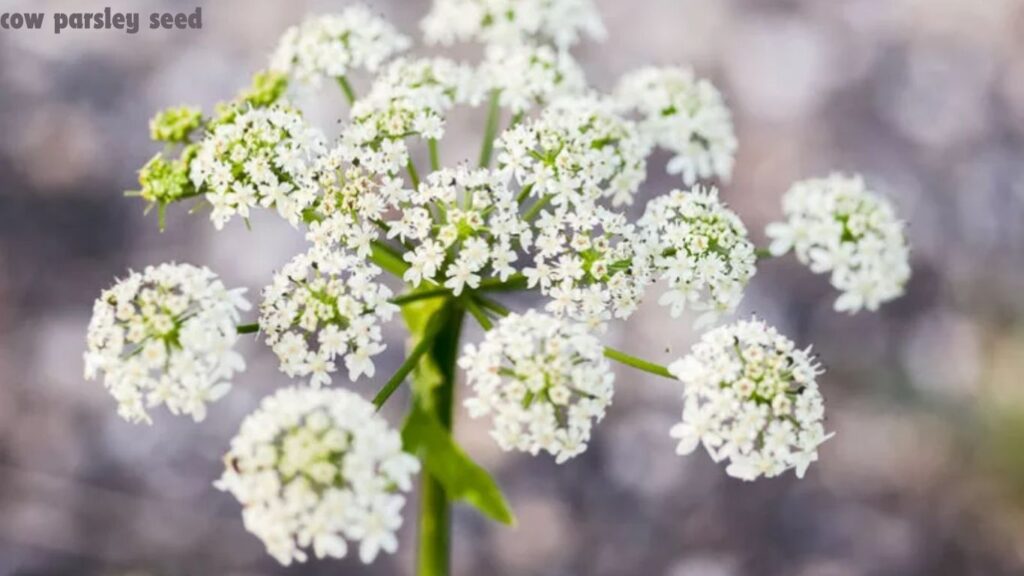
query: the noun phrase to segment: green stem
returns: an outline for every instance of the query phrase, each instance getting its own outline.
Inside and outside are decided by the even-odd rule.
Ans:
[[[491,94],[480,156],[479,165],[482,169],[490,166],[493,153],[494,143],[497,133],[500,120],[500,92],[495,89]]]
[[[414,189],[418,189],[420,185],[420,180],[419,175],[414,162],[410,155],[407,165],[407,170],[412,184]]]
[[[467,309],[485,331],[490,331],[493,327],[493,323],[477,302],[478,302],[476,298],[471,298],[465,301]]]
[[[442,484],[426,471],[422,474],[420,502],[418,565],[417,576],[447,576],[449,572],[450,544],[450,502]],[[465,313],[460,303],[452,301],[450,311],[442,311],[441,325],[430,349],[431,356],[438,369],[441,381],[431,392],[430,406],[441,425],[450,431],[453,423],[453,408],[455,392],[456,363],[458,355],[458,345]]]
[[[256,323],[240,325],[239,324],[236,328],[238,334],[253,334],[259,332],[259,325],[260,324]]]
[[[449,295],[451,292],[448,288],[442,287],[416,291],[407,293],[391,299],[390,302],[395,305],[402,306],[423,300]]]
[[[480,292],[496,292],[515,291],[525,289],[527,285],[527,278],[522,274],[516,274],[509,276],[507,280],[503,281],[498,278],[492,278],[482,281],[478,289]]]
[[[438,142],[436,139],[430,139],[428,142],[431,170],[435,172],[440,170],[440,160]]]
[[[668,369],[664,366],[635,357],[624,352],[609,347],[605,347],[604,355],[608,358],[637,369],[643,371],[669,379],[676,380],[678,379],[670,373]]]
[[[531,222],[539,214],[542,209],[548,205],[553,198],[553,195],[549,194],[538,199],[524,215],[523,218],[525,222]]]
[[[509,315],[510,311],[505,306],[494,300],[478,294],[474,299],[475,303],[476,303],[499,316],[504,317]]]
[[[758,260],[763,260],[768,259],[773,257],[773,255],[769,249],[765,248],[755,248],[755,255]]]
[[[673,380],[678,379],[669,372],[667,367],[628,354],[610,347],[605,347],[604,355],[608,358],[642,371]],[[507,316],[510,312],[503,305],[492,299],[477,294],[472,301],[474,305],[478,304],[500,316]],[[485,316],[483,321],[473,312],[473,308],[468,308],[485,330],[490,330],[490,320]]]
[[[531,183],[523,187],[518,196],[517,197],[517,204],[522,204],[529,196],[532,191],[534,184]]]
[[[378,411],[386,402],[418,364],[423,355],[429,351],[437,334],[442,326],[442,322],[431,322],[427,329],[401,366],[372,400]]]
[[[341,88],[350,106],[356,102],[356,97],[355,93],[350,84],[348,80],[345,76],[341,76],[337,78],[337,82]]]
[[[371,248],[371,257],[373,262],[385,270],[399,278],[403,278],[410,265],[404,261],[401,256],[385,244],[379,241],[373,241]]]

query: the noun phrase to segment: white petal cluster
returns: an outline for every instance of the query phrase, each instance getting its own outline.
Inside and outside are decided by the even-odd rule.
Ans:
[[[594,204],[571,207],[566,205],[544,212],[536,222],[537,235],[531,251],[533,263],[523,270],[530,288],[537,287],[550,299],[546,309],[558,316],[564,316],[584,322],[593,327],[600,327],[613,316],[622,319],[628,318],[637,308],[652,275],[646,248],[635,226],[627,221],[624,215]]]
[[[356,102],[351,111],[352,126],[346,129],[342,137],[343,143],[365,168],[379,173],[394,174],[405,168],[409,154],[404,143],[405,137],[416,136],[429,140],[440,140],[444,134],[446,113],[457,104],[478,104],[482,97],[482,91],[472,67],[443,58],[398,59],[387,66],[377,78],[368,95]]]
[[[472,41],[494,44],[517,44],[529,40],[552,43],[563,50],[576,44],[583,35],[596,40],[603,40],[606,35],[606,30],[593,0],[434,0],[433,7],[421,24],[427,42],[449,45],[455,42]]]
[[[360,68],[375,73],[380,66],[394,55],[407,49],[411,42],[385,20],[375,15],[363,5],[353,5],[336,14],[321,15],[309,18],[299,25],[289,28],[282,37],[271,59],[270,67],[272,71],[286,74],[306,84],[319,85],[323,80],[344,77],[352,70]]]
[[[748,238],[747,229],[738,216],[719,201],[717,189],[697,187],[688,192],[677,190],[650,201],[640,223],[657,275],[668,284],[668,289],[659,299],[659,304],[670,307],[671,317],[677,317],[686,309],[703,313],[697,324],[703,325],[735,310],[741,300],[745,287],[756,270],[755,248]]]
[[[654,144],[675,153],[668,165],[669,174],[682,174],[683,182],[690,187],[700,179],[718,178],[727,181],[731,176],[738,144],[730,113],[719,91],[708,80],[696,78],[690,69],[671,67],[659,68],[649,67],[628,74],[620,81],[616,94],[617,99],[626,109],[638,112],[642,118],[639,124],[641,133]]]
[[[394,553],[398,545],[396,534],[402,523],[401,512],[414,475],[421,466],[415,458],[403,452],[400,435],[376,413],[373,405],[351,392],[340,389],[322,390],[286,388],[263,400],[259,409],[245,419],[225,458],[226,471],[214,486],[233,495],[242,505],[244,526],[264,543],[269,553],[283,565],[307,561],[309,548],[317,558],[346,556],[349,544],[358,544],[360,560],[370,564],[380,552]]]
[[[517,44],[512,46],[494,45],[488,47],[485,59],[478,72],[479,78],[488,91],[499,91],[499,105],[517,114],[522,114],[537,106],[543,106],[562,96],[579,94],[584,91],[586,84],[582,69],[568,52],[560,52],[546,45]]]
[[[498,161],[500,168],[512,172],[520,186],[530,187],[532,196],[553,195],[555,205],[569,203],[589,203],[601,198],[610,198],[613,205],[618,206],[632,203],[634,194],[646,176],[646,159],[649,149],[643,142],[634,124],[618,115],[609,101],[590,96],[560,98],[546,109],[538,119],[512,127],[501,136],[497,144],[499,151]]]
[[[797,182],[784,196],[783,205],[786,221],[769,225],[765,231],[772,240],[770,248],[773,255],[781,255],[794,248],[798,259],[816,273],[829,273],[831,284],[842,293],[835,302],[835,310],[855,313],[862,309],[877,310],[880,305],[901,295],[910,276],[909,249],[904,232],[904,224],[896,215],[892,205],[887,199],[869,191],[861,177],[834,174],[828,177]]]
[[[204,137],[190,166],[190,179],[212,206],[211,219],[218,230],[234,216],[248,218],[251,209],[260,206],[267,208],[274,207],[280,215],[296,226],[301,221],[302,211],[312,203],[317,194],[315,167],[318,158],[325,150],[324,137],[319,131],[307,125],[297,111],[285,105],[276,105],[266,108],[254,108],[229,115]]]
[[[385,349],[381,332],[381,324],[390,320],[398,308],[388,301],[392,295],[389,289],[375,280],[380,271],[360,258],[338,251],[314,250],[297,256],[275,275],[273,283],[264,290],[260,313],[260,326],[266,337],[266,341],[280,360],[282,371],[292,378],[309,378],[309,384],[314,388],[331,383],[331,374],[337,370],[336,360],[343,358],[350,380],[356,381],[362,374],[371,377],[376,373],[373,358]]]
[[[466,288],[476,289],[486,277],[505,281],[516,272],[517,250],[530,244],[532,234],[529,227],[518,215],[518,205],[502,174],[488,169],[469,169],[463,166],[455,169],[442,169],[429,175],[416,190],[404,189],[400,179],[376,177],[359,168],[340,169],[335,181],[324,186],[328,193],[318,207],[327,219],[312,225],[308,238],[325,250],[340,249],[366,256],[373,240],[386,239],[400,243],[407,250],[403,257],[409,265],[403,279],[414,287],[427,283],[446,286],[459,296]]]
[[[411,248],[403,257],[411,265],[404,275],[404,280],[416,287],[426,280],[435,280],[459,295],[467,288],[477,288],[484,278],[495,277],[504,281],[516,271],[513,265],[518,257],[515,249],[529,243],[529,228],[518,216],[518,205],[501,174],[487,169],[470,170],[463,167],[458,169],[445,169],[432,173],[417,191],[409,193],[399,204],[401,218],[387,222],[388,230],[387,236],[406,244]]]
[[[315,210],[323,219],[311,223],[307,238],[313,245],[325,250],[340,248],[363,258],[370,257],[372,242],[380,238],[381,232],[379,225],[411,193],[404,189],[404,181],[400,178],[380,175],[354,165],[343,147],[336,147],[323,157],[318,170],[321,195],[315,205]]]
[[[528,452],[534,455],[545,450],[562,463],[584,451],[594,424],[601,420],[612,400],[614,375],[604,357],[602,343],[583,325],[531,311],[523,315],[513,314],[503,319],[489,332],[479,347],[468,344],[458,364],[467,372],[467,382],[474,394],[464,402],[471,417],[493,416],[494,425],[491,434],[502,449]]]
[[[685,385],[682,421],[671,429],[671,436],[679,440],[677,454],[689,454],[702,444],[716,462],[728,460],[727,474],[750,482],[760,476],[773,477],[793,468],[798,477],[803,477],[809,465],[817,459],[817,447],[828,438],[823,428],[824,404],[815,379],[821,372],[808,350],[795,349],[793,342],[759,320],[754,319],[716,328],[706,333],[688,356],[669,365],[669,371]]]
[[[105,291],[95,303],[87,335],[87,350],[84,355],[86,379],[92,380],[102,373],[105,386],[118,402],[118,413],[129,422],[152,422],[146,409],[164,404],[173,414],[186,414],[201,422],[206,414],[206,404],[222,397],[230,389],[230,379],[245,368],[244,360],[233,348],[237,338],[236,324],[241,310],[249,310],[249,304],[243,297],[244,289],[228,290],[211,270],[184,264],[163,264],[148,267],[141,273],[134,272]]]

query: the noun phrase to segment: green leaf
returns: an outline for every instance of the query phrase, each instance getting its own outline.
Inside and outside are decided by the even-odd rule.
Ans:
[[[411,336],[409,350],[414,349],[426,333],[432,321],[439,323],[444,322],[445,318],[435,316],[441,314],[446,315],[451,314],[451,308],[450,301],[445,298],[436,298],[414,302],[402,307],[402,314]],[[414,395],[424,403],[428,409],[432,409],[433,396],[431,392],[443,383],[444,377],[432,354],[424,354],[413,371],[412,383]]]
[[[427,411],[415,401],[401,431],[405,450],[418,456],[424,464],[427,472],[443,485],[448,499],[466,502],[493,520],[509,525],[515,525],[515,518],[499,487],[487,471],[471,460],[455,442],[451,435],[432,414]]]

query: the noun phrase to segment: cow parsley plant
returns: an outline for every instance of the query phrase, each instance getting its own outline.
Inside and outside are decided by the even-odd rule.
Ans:
[[[493,478],[458,445],[451,431],[458,417],[487,418],[497,447],[570,465],[601,437],[600,422],[615,406],[615,363],[664,378],[680,395],[681,421],[668,431],[682,456],[702,447],[730,476],[747,481],[793,471],[802,478],[830,435],[825,419],[826,378],[816,357],[761,320],[732,319],[759,266],[790,251],[840,291],[836,310],[874,310],[903,294],[911,272],[904,226],[891,202],[870,191],[863,177],[838,175],[796,183],[783,198],[784,221],[767,226],[770,247],[758,248],[741,219],[719,192],[733,173],[737,143],[726,95],[685,67],[647,67],[626,75],[611,96],[593,89],[570,51],[579,41],[601,39],[605,30],[592,0],[436,0],[422,24],[426,44],[481,43],[474,62],[410,53],[412,41],[368,7],[352,6],[285,30],[266,71],[255,74],[251,85],[210,111],[175,106],[157,114],[148,128],[164,149],[141,168],[136,196],[158,211],[160,227],[177,203],[207,214],[216,229],[249,225],[253,211],[267,209],[303,232],[308,245],[268,279],[252,316],[241,289],[229,289],[208,269],[168,263],[131,273],[99,296],[87,331],[85,375],[101,379],[127,421],[153,423],[157,405],[201,421],[246,364],[234,346],[241,335],[256,335],[278,359],[282,387],[241,423],[216,486],[238,499],[244,524],[282,564],[357,554],[364,563],[397,549],[406,496],[421,469],[416,574],[434,576],[450,573],[449,506],[458,499],[498,522],[513,523],[513,513]],[[608,326],[627,323],[645,300],[665,307],[677,330],[706,330],[689,353],[666,367],[605,345]],[[294,86],[340,90],[348,105],[337,113],[338,129],[320,130],[285,98]],[[466,112],[481,125],[480,155],[467,159],[461,147],[445,146],[451,119]],[[668,172],[681,175],[685,189],[658,189],[644,185],[654,149],[669,150]],[[385,344],[386,326],[402,321],[408,329],[403,360]],[[347,389],[355,380],[371,380],[378,392],[366,399]],[[405,413],[400,430],[377,411],[389,404],[388,414]],[[508,294],[525,292],[532,298],[506,300]]]

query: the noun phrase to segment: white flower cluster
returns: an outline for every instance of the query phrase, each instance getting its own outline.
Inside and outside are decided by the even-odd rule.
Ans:
[[[531,254],[534,262],[524,270],[529,288],[539,287],[540,291],[551,299],[546,308],[558,316],[567,316],[597,328],[613,316],[622,319],[628,318],[636,309],[651,279],[651,269],[644,245],[634,225],[629,223],[624,215],[594,204],[569,209],[565,204],[542,214],[536,223],[537,235]]]
[[[577,43],[582,34],[596,40],[603,40],[607,33],[593,0],[435,0],[431,10],[421,24],[427,42],[449,45],[461,41],[474,41],[491,44],[517,44],[529,40],[553,43],[561,49],[566,49]]]
[[[401,34],[387,21],[375,15],[363,5],[354,5],[337,14],[323,15],[309,18],[299,25],[289,28],[284,34],[271,58],[270,70],[292,76],[301,82],[317,86],[324,78],[331,79],[344,77],[354,69],[363,69],[373,72],[394,55],[407,49],[410,44],[409,39]]]
[[[500,105],[516,114],[522,114],[537,106],[542,106],[562,96],[581,94],[586,86],[583,71],[569,53],[556,51],[549,46],[522,44],[513,46],[493,45],[488,47],[485,59],[478,72],[479,80],[489,91],[498,90]]]
[[[473,396],[464,402],[471,418],[493,415],[494,427],[491,433],[502,449],[524,451],[536,455],[542,450],[552,454],[560,464],[584,451],[594,424],[602,419],[612,399],[614,377],[599,340],[582,325],[531,311],[523,315],[513,314],[503,319],[489,332],[480,346],[468,345],[458,363],[466,372]]]
[[[457,296],[467,287],[477,289],[483,278],[496,277],[504,281],[516,271],[512,264],[518,259],[516,248],[529,243],[529,228],[518,216],[518,206],[501,174],[486,169],[470,170],[463,167],[455,170],[445,169],[432,173],[416,192],[408,194],[399,205],[401,217],[388,222],[388,238],[395,238],[410,248],[403,259],[411,265],[404,275],[404,280],[415,287],[427,280],[436,279]]]
[[[781,255],[794,248],[798,259],[816,273],[830,273],[831,284],[842,293],[835,302],[835,310],[854,313],[862,309],[877,310],[880,305],[901,295],[910,276],[909,249],[904,232],[904,226],[888,200],[867,190],[862,178],[835,174],[825,178],[797,182],[783,197],[783,209],[788,221],[769,225],[765,231],[772,240],[770,250],[773,255]]]
[[[280,215],[296,226],[301,220],[303,210],[313,202],[317,194],[315,167],[318,158],[325,150],[324,137],[319,131],[308,126],[297,111],[287,106],[276,105],[266,108],[252,108],[229,116],[215,126],[202,140],[190,167],[190,179],[212,206],[211,219],[218,230],[234,216],[249,218],[250,209],[258,206],[275,208]]]
[[[86,379],[92,380],[102,372],[105,386],[117,400],[119,414],[131,423],[152,422],[146,409],[163,404],[174,414],[186,414],[201,422],[206,414],[206,404],[222,397],[230,388],[230,379],[245,368],[244,360],[233,348],[237,338],[236,326],[240,310],[249,310],[249,304],[243,297],[244,289],[228,290],[210,270],[185,264],[163,264],[148,267],[141,273],[134,272],[105,291],[95,303],[87,335],[87,350],[84,355]]]
[[[377,78],[368,95],[358,100],[351,110],[352,125],[345,130],[342,137],[343,146],[350,150],[349,156],[359,159],[361,166],[379,173],[394,174],[404,168],[408,159],[408,151],[403,141],[408,137],[418,136],[426,140],[437,140],[443,137],[447,112],[457,104],[478,104],[482,97],[482,90],[471,67],[445,58],[398,59],[387,66]]]
[[[347,556],[349,543],[359,543],[359,557],[365,564],[373,561],[381,550],[392,554],[397,548],[396,533],[402,523],[401,512],[414,475],[421,467],[416,459],[402,451],[401,437],[376,413],[373,405],[353,393],[341,389],[319,390],[307,389],[285,389],[263,400],[259,409],[245,419],[225,458],[225,472],[214,486],[233,495],[242,505],[244,526],[263,541],[269,553],[283,565],[306,561],[309,547],[317,558]]]
[[[320,183],[322,195],[314,208],[323,219],[310,223],[307,239],[315,246],[322,250],[340,249],[354,253],[363,258],[371,256],[372,242],[380,238],[384,217],[399,204],[401,199],[409,195],[401,178],[380,175],[350,164],[342,147],[336,147],[323,157],[319,167]]]
[[[677,190],[651,201],[639,223],[657,272],[668,285],[668,289],[659,299],[660,305],[669,306],[672,317],[677,317],[687,308],[703,313],[697,325],[709,324],[723,314],[732,313],[738,305],[747,284],[756,271],[756,255],[745,226],[737,215],[720,202],[717,189],[696,187],[688,192]]]
[[[547,107],[538,119],[512,127],[501,136],[497,143],[499,150],[498,163],[501,168],[511,172],[521,186],[530,188],[530,193],[537,198],[552,194],[555,205],[589,203],[603,197],[610,198],[614,206],[630,204],[636,191],[646,175],[646,160],[649,150],[644,144],[633,123],[617,115],[609,101],[592,96],[560,98]]]
[[[802,477],[811,463],[817,460],[817,447],[828,438],[823,428],[824,410],[823,401],[815,380],[820,370],[808,350],[797,350],[790,340],[762,322],[755,319],[717,328],[704,334],[688,356],[669,365],[670,372],[685,384],[682,422],[672,428],[671,436],[679,440],[677,454],[689,454],[702,444],[716,462],[728,460],[727,474],[750,482],[761,476],[774,477],[793,467],[798,477]]]
[[[313,250],[295,257],[275,276],[272,284],[264,290],[260,313],[260,327],[281,363],[281,370],[291,377],[309,378],[309,383],[314,388],[331,383],[331,375],[337,368],[334,360],[343,356],[349,379],[354,381],[363,375],[372,377],[375,372],[373,357],[383,351],[381,324],[390,320],[398,308],[388,301],[392,294],[388,288],[374,280],[380,271],[360,258],[338,251]]]
[[[616,94],[617,99],[626,109],[638,112],[642,118],[639,124],[641,133],[654,144],[672,152],[676,155],[668,164],[669,174],[681,174],[686,185],[691,186],[700,179],[717,178],[727,181],[731,176],[738,144],[730,113],[720,93],[709,81],[695,78],[692,70],[672,67],[661,68],[649,67],[628,74],[621,79]]]

